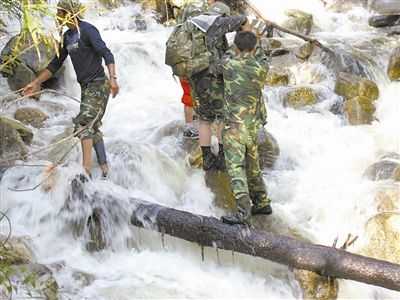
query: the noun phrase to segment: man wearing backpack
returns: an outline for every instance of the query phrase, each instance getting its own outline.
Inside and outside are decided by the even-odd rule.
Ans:
[[[230,32],[238,31],[247,21],[246,16],[230,16],[230,8],[225,4],[219,1],[209,1],[211,4],[207,13],[194,18],[190,21],[204,34],[204,38],[206,45],[206,51],[209,56],[209,66],[205,69],[189,77],[193,88],[193,95],[196,101],[195,110],[200,119],[199,132],[199,137],[203,160],[203,168],[205,171],[210,170],[225,170],[225,161],[221,134],[223,126],[224,116],[224,84],[221,71],[219,66],[223,56],[228,49],[228,44],[225,35]],[[211,125],[213,121],[218,121],[217,132],[217,136],[219,143],[219,151],[216,157],[211,150]]]
[[[224,117],[224,87],[221,69],[219,65],[222,58],[228,48],[228,44],[225,35],[230,32],[239,31],[243,25],[247,24],[247,16],[230,16],[230,8],[221,1],[208,1],[210,5],[207,12],[189,19],[184,23],[176,28],[167,42],[166,55],[166,64],[172,67],[173,72],[176,76],[189,78],[194,102],[194,108],[200,120],[199,131],[199,140],[202,152],[204,170],[225,170],[225,163],[221,135]],[[219,141],[219,152],[217,157],[211,151],[211,125],[214,121],[218,121],[217,137]]]

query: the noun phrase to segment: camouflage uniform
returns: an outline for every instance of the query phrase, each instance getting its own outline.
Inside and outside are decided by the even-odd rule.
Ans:
[[[194,75],[190,79],[191,86],[193,87],[192,94],[194,101],[194,106],[195,112],[199,115],[200,119],[206,121],[223,120],[225,107],[224,94],[224,84],[222,75],[218,67],[224,55],[228,48],[228,44],[225,36],[227,33],[237,31],[246,20],[246,16],[235,16],[231,17],[227,16],[219,16],[206,31],[206,42],[210,57],[210,64],[209,68]]]
[[[84,126],[89,125],[88,129],[83,131],[79,136],[80,139],[92,138],[95,143],[102,139],[102,134],[99,128],[102,124],[101,121],[106,109],[107,104],[110,93],[110,86],[108,80],[104,79],[105,80],[98,80],[82,85],[81,86],[81,98],[80,111],[78,115],[72,120],[75,125],[76,132],[80,128]],[[93,120],[96,120],[92,126],[89,126]]]
[[[226,114],[226,126],[223,133],[223,138],[225,153],[226,166],[231,179],[231,186],[237,202],[239,212],[249,212],[251,202],[256,207],[263,207],[270,204],[259,164],[259,157],[257,145],[257,132],[266,124],[266,110],[262,93],[267,74],[266,57],[262,56],[257,57],[250,53],[241,53],[235,57],[227,60],[223,65],[223,73],[225,85],[225,99],[227,103]]]

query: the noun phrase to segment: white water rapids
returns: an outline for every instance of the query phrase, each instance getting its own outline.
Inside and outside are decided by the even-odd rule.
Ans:
[[[203,263],[199,247],[166,236],[163,249],[160,235],[133,228],[125,221],[109,231],[112,248],[94,254],[86,252],[83,239],[76,240],[66,226],[66,217],[59,213],[64,203],[69,182],[80,170],[80,152],[76,151],[71,155],[69,164],[60,168],[57,187],[47,194],[40,189],[30,192],[12,192],[8,187],[29,188],[41,181],[42,168],[15,168],[8,170],[1,182],[0,209],[7,212],[13,226],[13,236],[30,236],[38,262],[51,266],[62,291],[62,299],[117,300],[147,298],[238,299],[300,299],[299,290],[286,268],[263,260],[220,252],[217,259],[216,250],[206,249]],[[376,209],[373,203],[375,185],[362,177],[363,172],[382,154],[388,152],[400,152],[400,100],[400,83],[388,83],[384,75],[391,47],[395,47],[395,38],[385,44],[386,52],[363,51],[378,64],[367,71],[374,75],[381,92],[377,105],[376,121],[370,126],[348,126],[342,118],[329,112],[327,103],[332,103],[338,98],[333,92],[334,81],[328,69],[316,61],[290,67],[298,84],[309,84],[318,90],[320,101],[312,111],[305,111],[282,107],[281,88],[266,89],[268,113],[267,129],[277,138],[281,151],[281,155],[273,171],[265,172],[265,178],[273,204],[274,213],[317,243],[331,245],[336,236],[345,238],[348,233],[363,236],[364,224]],[[115,55],[121,91],[117,98],[110,100],[103,122],[103,131],[111,165],[110,180],[104,181],[97,179],[88,184],[90,189],[111,193],[122,200],[117,206],[104,203],[110,214],[110,226],[115,225],[114,214],[123,221],[129,219],[130,207],[124,199],[130,196],[205,215],[220,216],[222,212],[213,205],[213,195],[205,184],[202,171],[194,171],[187,168],[180,148],[183,111],[180,86],[172,79],[169,68],[164,65],[164,44],[171,30],[155,23],[148,15],[149,26],[147,32],[137,32],[129,27],[132,15],[140,9],[132,4],[99,16],[92,11],[87,14],[87,20],[99,28],[103,37]],[[252,0],[272,21],[282,21],[284,9],[297,8],[313,13],[318,30],[315,35],[322,40],[333,40],[336,45],[362,45],[384,34],[368,27],[368,11],[358,6],[342,14],[327,11],[318,0],[282,0],[278,1]],[[33,149],[46,145],[58,134],[63,132],[79,109],[78,105],[67,98],[46,94],[38,103],[27,99],[0,112],[11,115],[19,105],[38,106],[51,116],[44,129],[34,130]],[[349,281],[340,281],[339,299],[398,299],[398,293]],[[79,87],[74,82],[72,67],[68,66],[65,88],[70,95],[79,96]],[[86,285],[74,275],[78,271],[90,274],[91,279]],[[1,79],[1,94],[9,93],[5,80]],[[319,74],[322,80],[312,82],[313,74]],[[95,170],[95,178],[99,178],[99,170]]]

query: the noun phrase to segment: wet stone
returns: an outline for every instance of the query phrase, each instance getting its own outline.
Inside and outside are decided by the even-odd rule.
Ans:
[[[48,115],[41,111],[41,110],[37,108],[27,107],[23,107],[25,108],[20,108],[16,111],[14,116],[16,120],[17,120],[26,125],[30,125],[36,128],[41,128],[44,126],[44,122],[49,118]]]

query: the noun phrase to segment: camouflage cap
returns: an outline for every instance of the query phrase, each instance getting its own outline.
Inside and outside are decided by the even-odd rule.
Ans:
[[[81,16],[84,10],[84,6],[81,4],[79,0],[60,0],[57,5],[57,8],[60,9],[65,10],[65,11],[77,16]]]
[[[212,14],[225,15],[230,15],[231,13],[231,11],[228,5],[227,5],[222,2],[218,1],[214,3],[209,7],[208,12]]]

